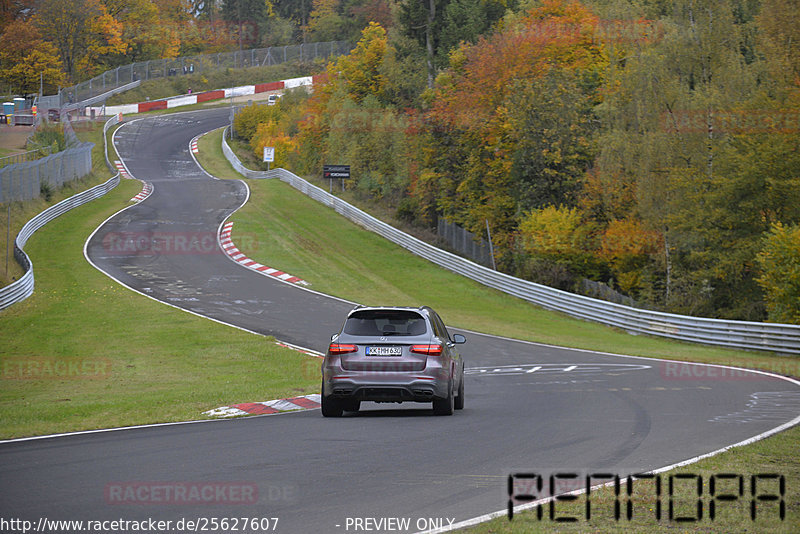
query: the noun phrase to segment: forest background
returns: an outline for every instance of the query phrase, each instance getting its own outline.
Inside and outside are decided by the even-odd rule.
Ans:
[[[599,281],[634,299],[639,306],[689,315],[800,324],[800,7],[795,0],[220,0],[0,0],[0,92],[25,93],[81,81],[109,68],[142,60],[316,41],[351,40],[357,48],[326,67],[326,81],[310,94],[287,95],[278,106],[251,106],[238,114],[236,128],[257,155],[267,146],[276,147],[277,163],[300,174],[317,175],[323,163],[350,163],[353,177],[346,185],[364,201],[377,203],[413,225],[431,229],[442,217],[482,236],[490,227],[498,270],[558,288],[578,292],[583,279]]]

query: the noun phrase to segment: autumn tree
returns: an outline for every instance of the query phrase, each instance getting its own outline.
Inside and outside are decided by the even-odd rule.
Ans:
[[[96,59],[107,54],[122,54],[128,49],[122,38],[122,26],[108,12],[104,4],[97,0],[40,0],[37,6],[34,22],[42,34],[57,48],[63,65],[63,69],[68,78],[73,81],[91,74],[97,68]]]
[[[549,205],[575,205],[577,186],[592,157],[592,110],[597,98],[596,92],[605,60],[601,49],[592,39],[592,30],[598,19],[580,4],[558,1],[550,1],[532,9],[498,32],[478,41],[474,46],[464,45],[450,54],[450,69],[440,75],[425,126],[434,149],[424,152],[423,166],[440,177],[435,210],[474,232],[482,232],[488,220],[500,252],[514,250],[514,232],[524,211]],[[505,268],[514,270],[509,258],[499,262]],[[419,212],[429,211],[429,207],[418,205]]]
[[[379,99],[383,96],[387,80],[381,68],[386,56],[388,42],[385,30],[378,23],[372,22],[362,32],[362,36],[355,48],[350,54],[341,56],[328,69],[331,81],[341,81],[352,98],[358,102],[362,101],[367,95],[373,95]]]
[[[761,33],[763,51],[767,53],[783,68],[785,76],[796,84],[800,76],[800,10],[795,0],[762,0],[761,12],[758,17],[758,23]]]
[[[516,268],[520,273],[536,282],[563,289],[572,290],[577,278],[586,277],[596,277],[605,272],[604,267],[598,262],[593,253],[596,247],[595,230],[578,208],[548,206],[543,208],[531,210],[522,217],[519,226],[519,233],[523,248],[530,255]]]
[[[52,91],[64,82],[65,77],[62,72],[57,50],[52,44],[43,40],[37,27],[27,21],[18,20],[6,25],[0,37],[0,81],[10,89],[12,93],[23,94],[38,92],[40,87],[46,91]]]
[[[0,33],[4,30],[5,26],[25,16],[32,8],[36,0],[0,0]]]
[[[779,222],[772,225],[770,232],[764,237],[763,246],[757,257],[761,274],[758,278],[758,282],[764,290],[770,321],[783,323],[800,324],[800,225],[785,226]]]
[[[259,0],[224,0],[222,5],[221,14],[224,20],[234,24],[236,26],[238,35],[238,46],[240,50],[245,48],[244,43],[245,31],[250,24],[256,27],[262,27],[268,19],[273,13],[273,5],[271,1]]]
[[[313,0],[312,7],[309,17],[309,21],[307,25],[303,30],[307,41],[326,41],[335,40],[344,33],[343,29],[346,25],[347,21],[340,13],[340,0]]]

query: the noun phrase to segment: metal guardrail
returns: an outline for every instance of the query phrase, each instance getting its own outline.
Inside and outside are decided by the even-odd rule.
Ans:
[[[61,110],[61,113],[64,113],[103,102],[103,103],[112,96],[135,88],[142,84],[140,79],[135,81],[118,87],[76,103],[66,103]]]
[[[800,354],[800,325],[723,320],[679,315],[634,308],[570,293],[524,280],[490,269],[426,243],[383,222],[284,169],[276,169],[267,172],[250,171],[242,174],[250,178],[277,178],[363,227],[380,235],[417,255],[458,274],[465,276],[487,286],[528,301],[546,309],[560,312],[575,317],[619,328],[629,332],[669,338],[684,341],[741,349],[770,351],[789,354]],[[244,167],[228,146],[223,135],[223,151],[237,170]]]
[[[3,157],[0,157],[0,168],[9,165],[34,161],[48,155],[52,154],[52,146],[46,146]]]
[[[26,273],[19,280],[5,287],[0,289],[0,310],[4,309],[29,297],[34,292],[34,275],[32,262],[23,249],[28,240],[37,230],[64,213],[104,195],[118,185],[121,179],[118,171],[114,176],[104,183],[70,197],[41,212],[25,224],[15,239],[14,250],[14,257]],[[107,121],[104,127],[104,133],[112,126],[118,122],[118,116]],[[110,165],[106,153],[106,162]]]
[[[259,179],[268,178],[267,171],[257,171],[249,169],[243,165],[228,144],[226,140],[230,135],[230,126],[224,128],[223,135],[222,149],[225,156],[237,172],[238,172],[247,178],[254,179]]]

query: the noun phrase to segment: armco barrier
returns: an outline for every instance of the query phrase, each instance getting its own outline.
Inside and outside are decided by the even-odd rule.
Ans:
[[[531,302],[546,309],[558,311],[571,316],[619,328],[627,331],[691,342],[743,349],[773,351],[779,353],[800,354],[800,325],[794,325],[723,320],[677,315],[629,307],[566,292],[517,278],[482,266],[433,246],[388,225],[284,169],[266,171],[253,171],[245,168],[228,146],[223,134],[223,152],[237,171],[249,178],[277,178],[367,229],[442,267],[498,290]]]
[[[23,249],[31,235],[46,224],[70,210],[102,196],[119,184],[120,176],[118,172],[106,182],[70,197],[41,212],[25,224],[15,239],[14,248],[14,256],[25,272],[19,280],[5,287],[0,289],[0,310],[4,309],[29,297],[34,292],[34,275],[32,262]],[[104,135],[110,127],[119,122],[118,115],[106,122],[104,129]],[[106,163],[112,168],[106,152]]]
[[[222,148],[224,154],[236,171],[248,178],[253,179],[258,179],[272,177],[267,175],[267,171],[257,171],[251,170],[245,167],[234,153],[225,140],[229,135],[230,127],[226,127],[223,133]]]

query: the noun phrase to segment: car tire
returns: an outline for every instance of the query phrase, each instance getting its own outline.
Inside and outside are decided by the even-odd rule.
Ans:
[[[464,378],[462,374],[459,387],[457,395],[454,400],[454,408],[457,410],[462,410],[464,407]]]
[[[361,401],[357,400],[346,400],[342,402],[342,406],[344,411],[353,412],[358,412],[360,408]]]
[[[321,409],[323,417],[341,417],[343,412],[344,406],[343,407],[344,401],[327,396],[323,393],[321,396]],[[321,388],[321,392],[324,392],[324,388]]]
[[[343,408],[342,404],[340,400],[329,397],[322,397],[321,402],[321,409],[323,417],[341,417],[343,412]]]
[[[452,382],[450,382],[447,396],[443,399],[433,399],[433,407],[434,415],[443,416],[448,416],[454,414],[454,399]]]

